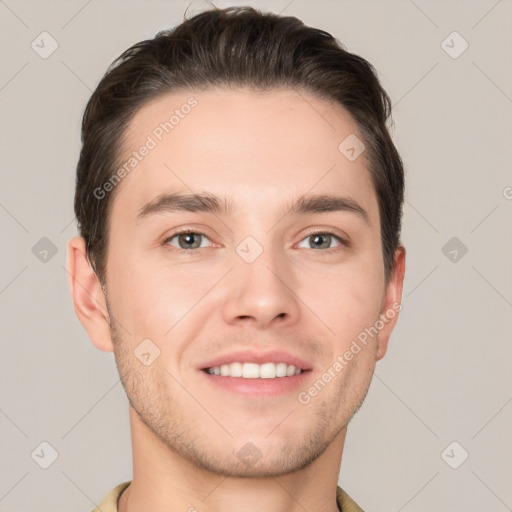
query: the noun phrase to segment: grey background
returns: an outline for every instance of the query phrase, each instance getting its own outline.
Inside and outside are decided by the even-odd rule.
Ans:
[[[395,105],[393,134],[408,170],[403,237],[408,253],[402,312],[385,358],[378,363],[367,400],[349,427],[339,482],[366,511],[396,512],[512,510],[512,262],[512,4],[511,0],[447,1],[221,1],[216,6],[249,5],[301,18],[306,24],[325,29],[374,64]],[[0,70],[1,168],[0,219],[2,238],[2,263],[0,269],[1,346],[0,373],[0,511],[89,511],[117,484],[132,477],[128,405],[112,355],[95,350],[74,314],[66,276],[66,242],[77,233],[73,210],[74,174],[80,146],[79,129],[83,107],[110,62],[129,45],[181,22],[188,4],[190,14],[209,7],[202,1],[46,1],[0,0]],[[30,45],[45,30],[58,42],[58,49],[44,60]],[[441,43],[456,30],[470,46],[457,59],[447,54]],[[445,43],[453,54],[462,48],[463,40],[451,37]],[[51,447],[59,456],[46,470],[39,465],[51,461]],[[455,470],[446,463],[460,463],[464,449],[470,456]],[[48,245],[47,236],[57,251],[43,254]],[[459,240],[442,250],[453,236]]]

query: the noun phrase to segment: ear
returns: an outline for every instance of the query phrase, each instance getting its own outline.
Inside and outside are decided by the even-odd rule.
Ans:
[[[67,244],[67,269],[68,279],[75,311],[78,318],[95,347],[106,352],[113,352],[114,348],[109,329],[109,317],[106,307],[106,300],[100,282],[86,256],[85,241],[82,237],[74,237]]]
[[[383,358],[387,350],[389,340],[391,333],[395,326],[398,319],[398,315],[402,308],[401,301],[403,287],[403,283],[405,271],[405,260],[406,252],[404,247],[400,245],[395,252],[393,271],[386,289],[381,309],[379,318],[384,324],[377,337],[378,343],[376,359],[378,361]]]

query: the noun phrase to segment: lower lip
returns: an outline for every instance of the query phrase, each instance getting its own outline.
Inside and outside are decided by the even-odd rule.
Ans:
[[[249,397],[271,397],[286,394],[295,391],[302,386],[312,373],[311,370],[306,370],[300,374],[289,377],[281,377],[269,379],[256,378],[250,379],[239,377],[217,376],[200,370],[200,373],[213,385],[238,394]]]

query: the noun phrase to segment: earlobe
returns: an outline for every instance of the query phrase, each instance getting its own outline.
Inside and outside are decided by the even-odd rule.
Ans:
[[[405,262],[406,252],[404,247],[400,245],[395,252],[394,265],[393,273],[387,286],[380,314],[380,319],[384,325],[379,331],[378,338],[378,344],[376,356],[377,361],[383,358],[386,353],[391,333],[397,322],[399,314],[402,308],[401,301],[405,271]]]
[[[86,256],[85,241],[82,237],[74,237],[68,242],[67,251],[67,276],[75,311],[80,322],[87,332],[94,346],[100,350],[112,353],[114,349],[110,333],[108,312],[106,308],[106,301],[100,282]]]

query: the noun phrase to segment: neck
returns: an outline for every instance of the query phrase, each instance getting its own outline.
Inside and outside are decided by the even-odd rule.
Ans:
[[[129,406],[133,457],[133,479],[129,487],[122,493],[118,506],[118,512],[142,512],[148,510],[179,510],[191,512],[234,512],[242,509],[246,512],[297,512],[307,510],[311,512],[338,512],[336,501],[336,490],[346,432],[345,427],[322,454],[308,466],[293,472],[275,477],[237,478],[216,474],[194,464],[168,448],[140,419],[134,409]]]

